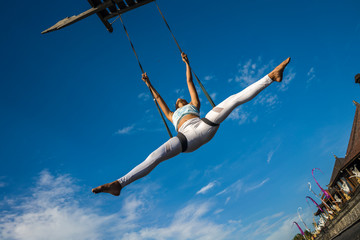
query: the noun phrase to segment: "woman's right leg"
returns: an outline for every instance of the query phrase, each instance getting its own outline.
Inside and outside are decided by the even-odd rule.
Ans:
[[[174,157],[182,152],[182,147],[180,141],[178,137],[173,137],[149,155],[146,160],[141,163],[124,176],[116,181],[110,183],[104,184],[91,190],[96,194],[102,192],[109,193],[115,196],[119,196],[122,188],[136,180],[145,176],[149,173],[161,162],[168,159]]]
[[[118,180],[122,188],[138,179],[143,177],[150,173],[158,164],[179,154],[182,152],[182,149],[180,141],[178,137],[173,137],[149,155],[146,160],[141,163],[134,168],[128,173],[124,176],[119,179]]]

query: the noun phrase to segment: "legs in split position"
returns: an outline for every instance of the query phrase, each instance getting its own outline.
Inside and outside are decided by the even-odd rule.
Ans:
[[[120,195],[121,189],[132,182],[147,175],[160,163],[181,153],[182,149],[180,141],[177,137],[173,137],[157,149],[146,158],[146,160],[141,163],[124,176],[116,181],[102,185],[92,190],[95,193],[105,192],[116,196]],[[278,82],[282,82],[283,72],[286,66],[290,61],[289,57],[266,76],[251,85],[242,91],[229,97],[214,108],[206,115],[207,119],[214,123],[219,124],[226,119],[233,110],[238,106],[249,101],[274,81]],[[189,139],[189,144],[197,145],[194,150],[209,141],[215,134],[217,127],[212,127],[215,131],[209,131],[209,126],[204,130],[209,136],[200,136],[204,133],[195,136],[196,132],[190,134],[192,138]],[[194,143],[197,141],[201,141],[201,143]],[[190,150],[193,146],[189,146]]]

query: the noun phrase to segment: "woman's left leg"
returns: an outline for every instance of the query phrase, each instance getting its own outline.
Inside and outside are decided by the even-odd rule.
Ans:
[[[249,101],[252,99],[274,81],[267,75],[266,76],[249,86],[240,92],[229,97],[212,109],[206,116],[207,119],[216,124],[219,124],[225,120],[234,109],[240,105]]]
[[[285,68],[290,61],[290,58],[288,58],[280,64],[266,76],[249,86],[242,91],[229,97],[211,110],[205,117],[213,123],[219,124],[226,119],[233,110],[238,106],[251,100],[274,81],[281,82],[283,76],[283,72]]]

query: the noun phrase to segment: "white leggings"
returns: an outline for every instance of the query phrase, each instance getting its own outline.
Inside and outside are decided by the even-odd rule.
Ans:
[[[240,92],[229,97],[211,110],[206,116],[207,119],[218,126],[210,126],[199,118],[193,118],[185,122],[178,131],[182,133],[187,138],[187,150],[184,152],[190,152],[194,151],[212,139],[219,128],[218,124],[222,123],[236,107],[251,100],[259,93],[273,82],[267,75]],[[161,162],[176,156],[182,152],[182,146],[178,137],[173,137],[166,142],[153,152],[141,163],[124,176],[119,179],[118,180],[122,187],[124,187],[134,181],[147,175]]]

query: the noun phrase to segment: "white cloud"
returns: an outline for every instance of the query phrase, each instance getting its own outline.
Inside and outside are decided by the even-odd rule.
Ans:
[[[217,95],[217,93],[214,93],[210,94],[210,97],[213,99],[211,100],[215,100]]]
[[[138,98],[144,101],[146,101],[150,99],[150,95],[147,93],[140,93],[138,96]]]
[[[240,220],[229,220],[228,222],[232,224],[239,224],[243,222]]]
[[[224,211],[224,209],[218,209],[213,213],[216,215]]]
[[[125,127],[121,129],[120,129],[115,133],[121,135],[127,134],[130,134],[134,128],[136,126],[132,125],[131,126]]]
[[[57,177],[50,175],[47,171],[43,171],[34,189],[33,187],[31,197],[27,197],[16,199],[11,207],[14,211],[10,213],[6,213],[1,214],[0,227],[0,238],[3,239],[91,239],[97,239],[101,236],[97,233],[98,224],[102,222],[108,222],[103,217],[95,215],[91,209],[84,209],[78,208],[78,203],[71,198],[74,193],[76,188],[73,184],[73,180],[69,176],[65,175]]]
[[[262,63],[262,59],[260,57],[256,60],[250,59],[244,64],[238,64],[238,70],[237,74],[233,77],[228,79],[228,82],[239,82],[241,86],[246,87],[255,82],[263,77],[273,69],[274,65],[274,61],[272,60],[265,64]],[[278,85],[278,90],[282,91],[286,91],[291,81],[295,78],[296,74],[293,70],[293,68],[288,68],[285,71],[283,80],[279,86]]]
[[[280,226],[275,229],[266,239],[267,240],[283,240],[292,239],[296,234],[300,233],[298,229],[293,223],[295,221],[299,224],[303,231],[305,231],[305,227],[304,225],[299,218],[297,214],[292,214],[294,215],[284,216]],[[310,208],[306,208],[306,210],[301,214],[303,219],[303,220],[310,229],[312,229],[313,214]]]
[[[229,83],[233,82],[237,82],[243,87],[247,87],[253,83],[257,81],[263,77],[273,69],[274,65],[274,61],[272,60],[267,63],[263,63],[260,57],[255,60],[250,59],[244,64],[239,64],[237,73],[232,77],[228,79]],[[254,99],[253,103],[263,105],[267,107],[272,107],[272,108],[281,103],[277,94],[273,91],[261,94],[260,94]],[[285,71],[283,80],[280,84],[276,84],[277,90],[282,92],[287,90],[291,81],[295,78],[296,74],[293,69],[294,68],[290,68]],[[236,119],[240,119],[239,124],[243,124],[249,116],[249,114],[245,112],[240,113],[240,110],[236,110],[229,118]]]
[[[209,81],[215,78],[215,76],[213,75],[207,75],[209,76],[205,76],[204,79],[204,80]]]
[[[254,225],[259,226],[254,230],[253,234],[254,236],[268,234],[272,232],[282,222],[284,218],[282,217],[284,214],[283,212],[279,212],[269,216],[263,217],[263,218],[255,222]]]
[[[184,90],[186,89],[177,89],[175,90],[176,96],[176,97],[175,101],[177,100],[177,98],[183,98],[184,100],[185,96],[185,93],[188,92]],[[200,87],[198,90],[198,87],[196,87],[197,92],[200,93],[199,91],[200,91]],[[174,103],[175,106],[175,102]]]
[[[172,239],[176,240],[189,239],[201,239],[205,240],[218,239],[227,239],[227,237],[231,232],[231,230],[226,229],[226,225],[216,224],[206,219],[205,216],[210,210],[210,203],[203,203],[201,204],[190,204],[176,213],[174,217],[168,226],[162,227],[157,227],[143,228],[138,231],[129,232],[124,235],[122,239],[131,240],[156,239],[159,240]]]
[[[271,179],[267,178],[260,183],[252,184],[254,183],[246,183],[241,179],[238,180],[220,192],[215,195],[218,196],[225,194],[232,194],[232,197],[238,197],[241,193],[245,193],[251,191],[252,191],[261,187]],[[228,197],[225,204],[227,204],[230,199],[229,197]]]
[[[211,189],[217,184],[217,181],[212,181],[214,182],[211,182],[199,190],[196,194],[196,195],[200,194],[204,194],[206,193]]]
[[[262,94],[256,97],[254,104],[259,104],[264,105],[268,107],[272,107],[276,104],[280,103],[279,99],[277,94],[269,93],[265,93],[267,94]]]
[[[266,240],[281,240],[292,239],[297,233],[293,223],[296,219],[295,215],[291,218],[287,217],[287,218],[283,220],[280,227],[274,231],[271,235],[266,238]]]
[[[314,67],[311,67],[307,74],[307,78],[308,77],[306,82],[307,84],[307,88],[315,78],[316,77],[315,72],[315,71]]]
[[[268,153],[267,162],[267,163],[271,163],[270,162],[273,156],[274,152],[274,150],[272,150]]]
[[[261,182],[261,183],[251,186],[250,186],[244,189],[246,190],[243,191],[247,192],[252,191],[261,187],[271,179],[267,178],[266,179]]]
[[[269,164],[272,159],[273,156],[275,152],[279,149],[280,145],[279,144],[276,148],[271,150],[268,154],[267,159],[267,163]]]
[[[225,194],[233,193],[237,196],[239,196],[240,193],[243,188],[243,181],[240,179],[239,179],[228,187],[226,188],[222,191],[216,194],[216,196],[218,196],[227,193]]]
[[[101,209],[97,206],[84,205],[88,200],[88,196],[85,197],[78,195],[79,186],[75,185],[75,181],[68,175],[53,176],[47,171],[42,171],[34,187],[25,197],[14,197],[6,201],[8,206],[9,210],[0,213],[0,239],[34,240],[49,239],[55,240],[70,239],[75,239],[79,240],[86,239],[115,239],[122,231],[131,229],[137,226],[136,222],[151,204],[146,201],[148,193],[144,190],[137,193],[137,195],[130,195],[122,199],[122,209],[112,214],[106,215],[102,213]]]
[[[296,74],[297,73],[293,72],[293,68],[289,67],[287,71],[285,69],[284,77],[282,81],[278,87],[279,90],[282,91],[286,91],[288,88],[291,81],[295,78]]]
[[[252,120],[255,124],[258,120],[258,116],[254,116],[252,119]]]
[[[60,239],[92,240],[99,239],[172,239],[176,240],[187,239],[225,239],[231,232],[226,225],[218,224],[205,216],[211,211],[214,213],[210,203],[189,203],[183,208],[177,211],[165,225],[161,227],[143,221],[147,213],[152,207],[151,196],[149,196],[155,188],[147,186],[137,189],[136,194],[130,194],[126,197],[122,196],[120,205],[122,210],[106,215],[101,209],[102,204],[86,205],[89,196],[82,196],[78,194],[79,187],[75,185],[75,181],[68,175],[53,176],[47,171],[42,171],[34,187],[25,197],[14,197],[6,202],[9,210],[0,213],[0,239],[34,240],[49,239],[55,240]],[[146,190],[151,188],[152,191]]]
[[[6,185],[6,182],[2,181],[5,179],[5,176],[0,176],[0,188],[3,187],[7,186]]]
[[[244,226],[241,220],[225,220],[220,223],[215,222],[214,216],[227,210],[216,205],[212,202],[193,202],[185,203],[185,206],[172,212],[168,212],[162,216],[155,205],[153,197],[155,187],[151,184],[130,186],[125,195],[113,201],[106,197],[106,202],[99,198],[89,200],[89,196],[81,194],[80,187],[76,185],[76,181],[68,175],[53,176],[47,171],[42,171],[33,188],[23,196],[7,197],[5,202],[7,211],[0,212],[0,239],[32,240],[51,239],[74,239],[78,240],[107,239],[141,240],[152,239],[161,240],[170,239],[174,240],[193,239],[208,240],[221,239],[264,239],[270,235],[269,240],[273,239],[284,240],[289,238],[290,231],[286,228],[283,213],[276,213],[253,222],[247,222]],[[224,192],[234,193],[238,190],[243,190],[243,182],[239,179]],[[103,210],[102,205],[118,203],[112,210],[110,214]],[[282,237],[281,228],[288,234],[288,238]],[[164,221],[157,221],[153,219],[161,219]],[[135,189],[135,194],[130,192]],[[154,220],[149,222],[149,217]],[[227,202],[231,199],[229,195]],[[274,238],[280,235],[280,238]]]
[[[248,112],[244,111],[242,106],[241,106],[237,108],[229,115],[228,119],[234,120],[238,120],[239,125],[244,124],[246,122],[250,115]]]
[[[237,82],[239,82],[241,86],[246,87],[263,77],[263,76],[268,73],[265,71],[270,71],[270,68],[273,63],[273,61],[271,61],[267,64],[262,64],[262,62],[261,58],[259,58],[255,61],[251,59],[249,59],[244,65],[240,64],[238,66],[238,72],[235,76],[234,78],[230,78],[227,82],[231,82],[234,80]],[[262,67],[257,67],[260,66]]]

